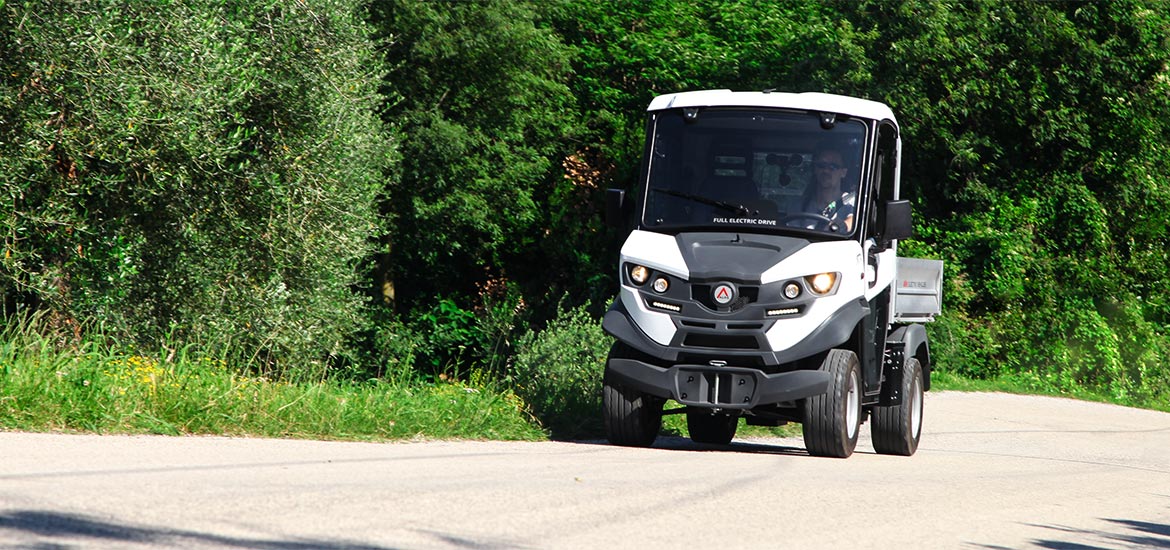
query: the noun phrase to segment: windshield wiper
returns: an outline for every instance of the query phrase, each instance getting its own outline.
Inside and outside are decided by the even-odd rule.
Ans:
[[[650,188],[651,191],[658,192],[669,195],[694,201],[727,210],[743,216],[758,214],[758,211],[753,211],[747,207],[741,204],[730,203],[713,199],[708,197],[688,193],[664,188]]]

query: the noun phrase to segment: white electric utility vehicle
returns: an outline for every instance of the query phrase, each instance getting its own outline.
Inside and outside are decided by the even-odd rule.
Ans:
[[[663,95],[650,102],[642,170],[634,193],[611,189],[607,195],[607,215],[613,224],[632,229],[620,251],[620,295],[604,318],[603,328],[616,339],[606,363],[603,391],[605,430],[612,444],[648,447],[657,439],[663,414],[685,414],[691,439],[699,443],[726,444],[733,440],[741,416],[754,426],[801,422],[805,445],[812,456],[848,457],[855,449],[861,425],[868,417],[876,452],[911,456],[921,440],[923,393],[930,388],[931,359],[924,325],[941,311],[942,262],[897,258],[897,241],[911,236],[910,203],[899,199],[900,138],[898,122],[887,105],[867,100],[819,93],[740,92],[713,90]]]

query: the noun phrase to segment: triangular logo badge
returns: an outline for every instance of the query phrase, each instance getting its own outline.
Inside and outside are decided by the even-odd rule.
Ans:
[[[734,288],[727,284],[721,284],[714,289],[713,296],[714,299],[718,304],[725,305],[731,302],[734,297]]]

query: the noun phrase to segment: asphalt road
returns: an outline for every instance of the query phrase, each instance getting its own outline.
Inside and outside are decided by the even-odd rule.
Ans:
[[[918,453],[911,458],[874,455],[866,438],[850,460],[808,457],[799,439],[752,440],[718,448],[701,447],[679,438],[665,438],[653,449],[618,448],[599,443],[416,442],[384,444],[189,437],[127,437],[0,433],[0,548],[50,550],[89,548],[385,549],[394,548],[498,549],[525,548],[1036,548],[1057,549],[1170,548],[1170,414],[1051,398],[933,392],[926,395],[925,432]]]

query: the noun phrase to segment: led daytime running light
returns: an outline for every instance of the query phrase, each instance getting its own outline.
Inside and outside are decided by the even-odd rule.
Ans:
[[[768,310],[766,314],[769,316],[776,316],[791,315],[799,313],[799,308],[780,308],[778,309],[774,309]]]
[[[676,305],[666,303],[657,301],[650,302],[650,306],[657,308],[666,310],[674,312],[681,312],[681,307]]]

